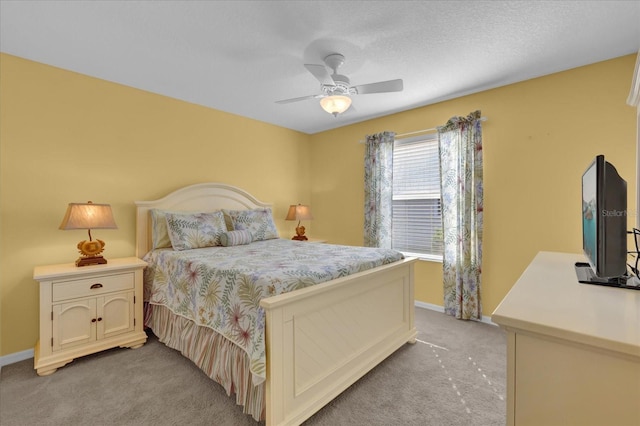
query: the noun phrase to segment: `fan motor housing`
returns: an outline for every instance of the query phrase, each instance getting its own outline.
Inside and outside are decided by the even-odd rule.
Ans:
[[[335,85],[323,85],[322,90],[328,95],[337,95],[335,94],[347,95],[351,94],[350,91],[350,82],[349,78],[343,75],[338,74],[334,74],[331,76],[334,81]]]

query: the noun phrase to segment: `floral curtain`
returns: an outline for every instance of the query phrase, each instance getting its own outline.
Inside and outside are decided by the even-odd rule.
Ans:
[[[482,316],[480,298],[482,251],[483,213],[483,176],[481,115],[480,111],[476,111],[465,117],[453,117],[444,126],[438,127],[441,180],[442,214],[444,239],[443,267],[444,287],[444,312],[459,319],[475,319],[480,320]]]
[[[395,133],[389,131],[366,136],[365,143],[365,160],[364,165],[365,169],[364,184],[365,194],[364,217],[364,246],[369,247],[391,248],[392,242],[392,213],[393,149]]]

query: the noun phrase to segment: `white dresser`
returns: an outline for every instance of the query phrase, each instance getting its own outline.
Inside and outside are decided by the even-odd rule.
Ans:
[[[578,283],[574,268],[575,261],[585,261],[582,255],[540,251],[492,315],[492,320],[507,331],[507,425],[527,426],[582,425],[640,426],[640,291]]]

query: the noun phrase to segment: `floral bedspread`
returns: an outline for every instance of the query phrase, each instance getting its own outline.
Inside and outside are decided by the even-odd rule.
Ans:
[[[145,271],[145,300],[152,304],[164,305],[176,314],[187,318],[202,326],[209,327],[241,347],[250,356],[250,367],[254,386],[266,379],[265,314],[259,303],[261,299],[345,276],[399,260],[403,258],[402,254],[393,250],[301,242],[282,239],[273,239],[230,247],[210,247],[176,252],[170,248],[153,250],[143,258],[149,265]]]

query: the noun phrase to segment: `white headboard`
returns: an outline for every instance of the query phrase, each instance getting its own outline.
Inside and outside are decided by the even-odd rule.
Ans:
[[[135,201],[136,209],[136,256],[141,258],[151,249],[151,225],[150,210],[155,208],[179,211],[213,211],[221,209],[233,209],[238,210],[271,207],[271,204],[260,201],[242,189],[221,183],[202,183],[188,186],[177,190],[158,200],[146,201]]]

